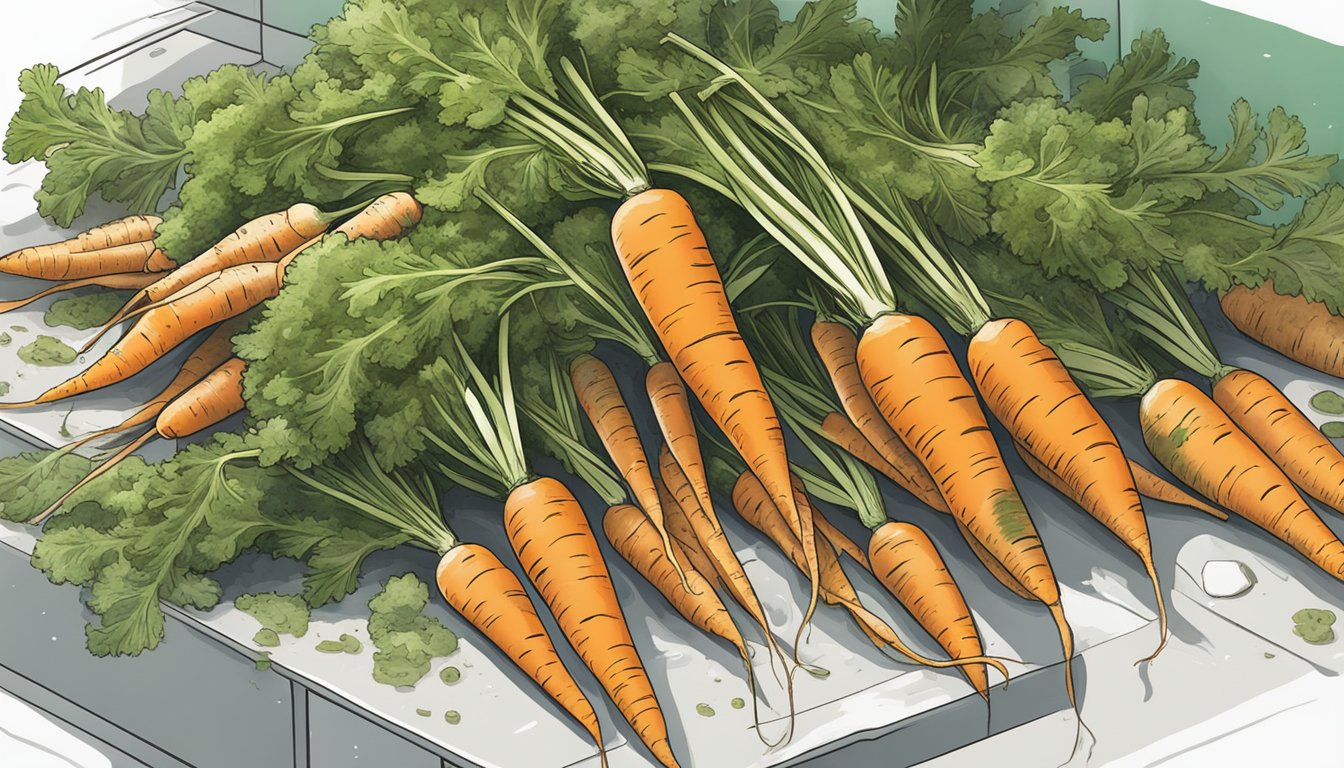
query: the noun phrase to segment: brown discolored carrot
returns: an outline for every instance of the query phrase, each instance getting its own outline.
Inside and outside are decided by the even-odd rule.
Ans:
[[[1254,288],[1237,284],[1221,296],[1220,303],[1225,315],[1243,333],[1262,344],[1304,365],[1337,377],[1344,377],[1344,317],[1331,313],[1324,304],[1310,301],[1299,295],[1278,294],[1271,279]]]

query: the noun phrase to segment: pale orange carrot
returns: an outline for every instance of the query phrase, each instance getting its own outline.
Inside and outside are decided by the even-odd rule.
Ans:
[[[1271,279],[1254,288],[1237,284],[1221,296],[1220,303],[1225,315],[1243,333],[1264,345],[1304,365],[1337,377],[1344,377],[1344,318],[1331,312],[1324,304],[1310,301],[1299,295],[1278,294]]]
[[[59,283],[39,292],[22,298],[5,301],[0,301],[0,313],[16,310],[49,296],[66,291],[92,286],[109,288],[115,290],[139,289],[157,280],[159,276],[154,273],[141,271],[97,276]]]
[[[148,244],[161,220],[155,216],[133,215],[98,226],[60,242],[24,248],[0,258],[0,272],[47,280],[56,280],[140,270],[156,271],[172,268],[172,261]],[[105,251],[128,245],[141,245],[131,253],[142,252],[147,256],[141,267],[109,272],[98,272],[99,264],[104,268],[111,266],[102,255],[86,260],[78,256],[88,252]]]

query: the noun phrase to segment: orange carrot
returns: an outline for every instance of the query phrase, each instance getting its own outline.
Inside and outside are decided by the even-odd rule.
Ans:
[[[976,397],[939,332],[926,320],[914,315],[885,314],[875,320],[861,338],[857,355],[862,379],[887,422],[929,470],[952,514],[1011,576],[1048,609],[1057,626],[1064,657],[1066,683],[1071,705],[1077,710],[1072,675],[1073,637],[1062,609],[1057,581],[1035,526],[1006,467]]]
[[[841,400],[849,428],[857,431],[897,474],[891,478],[933,509],[947,509],[936,484],[927,470],[888,424],[874,402],[860,375],[857,360],[858,340],[854,333],[842,323],[817,320],[810,329],[813,343]],[[830,428],[842,435],[846,428],[832,418]],[[852,435],[845,435],[846,442],[854,442]]]
[[[600,360],[589,354],[581,354],[570,363],[571,382],[578,401],[608,454],[662,540],[665,552],[678,573],[682,573],[682,566],[673,552],[647,458],[637,430],[618,386],[608,367]],[[690,588],[683,577],[683,586]]]
[[[90,251],[79,252],[62,255],[37,256],[32,249],[26,249],[0,259],[0,273],[53,281],[72,280],[130,272],[157,272],[172,268],[172,262],[150,241],[141,241]]]
[[[215,245],[212,249],[173,270],[159,280],[136,293],[113,315],[88,344],[87,349],[108,330],[120,322],[125,315],[142,304],[160,301],[202,278],[231,267],[260,262],[275,262],[301,245],[326,231],[331,219],[316,207],[306,203],[298,203],[281,212],[267,214],[247,223]]]
[[[822,421],[821,428],[823,435],[834,444],[879,472],[893,482],[902,487],[935,511],[948,512],[947,506],[928,472],[916,462],[919,471],[908,474],[890,463],[854,425],[848,417],[838,412],[831,412]]]
[[[1213,399],[1251,439],[1304,491],[1339,512],[1344,514],[1344,456],[1278,388],[1258,374],[1239,368],[1223,375],[1213,387]]]
[[[150,241],[162,219],[156,216],[133,215],[95,227],[64,241],[21,249],[0,258],[0,272],[43,279],[64,279],[47,275],[60,275],[67,271],[74,255],[92,251],[97,251]],[[163,257],[154,262],[157,269],[171,268],[172,262]]]
[[[214,425],[243,410],[242,377],[246,364],[240,358],[231,358],[188,389],[166,406],[157,416],[154,429],[147,432],[95,468],[90,473],[45,510],[28,522],[37,526],[57,510],[70,498],[89,483],[102,475],[154,438],[176,439],[188,436]]]
[[[713,420],[799,531],[811,589],[798,640],[816,607],[818,578],[817,547],[812,522],[800,513],[789,480],[789,465],[780,421],[734,319],[718,269],[687,201],[674,191],[651,188],[626,199],[613,217],[612,236],[625,276],[677,371]]]
[[[66,291],[93,286],[109,288],[115,290],[138,289],[150,284],[160,277],[153,272],[129,272],[106,275],[100,275],[56,284],[37,293],[22,298],[5,301],[0,301],[0,313],[16,310],[49,296]]]
[[[416,199],[407,192],[394,192],[377,198],[361,211],[334,229],[333,234],[343,234],[350,240],[360,239],[387,240],[394,239],[415,226],[421,219],[423,208]]]
[[[976,625],[960,589],[946,567],[936,548],[922,529],[910,523],[891,521],[875,528],[869,541],[868,552],[872,572],[887,589],[935,639],[953,659],[983,656],[983,649]],[[983,698],[988,698],[988,679],[985,665],[968,665],[960,668]]]
[[[1267,280],[1255,289],[1236,284],[1220,298],[1220,303],[1224,313],[1239,330],[1260,343],[1302,364],[1337,377],[1344,377],[1344,318],[1330,312],[1324,304],[1310,301],[1299,295],[1286,295],[1276,292],[1272,280]]]
[[[1014,436],[1016,445],[1042,477],[1108,529],[1139,557],[1153,586],[1159,618],[1159,646],[1145,661],[1154,658],[1167,641],[1167,612],[1152,553],[1146,515],[1127,460],[1116,437],[1049,346],[1044,345],[1027,324],[1014,318],[986,322],[970,341],[966,357],[981,396],[998,419]]]
[[[600,750],[602,766],[606,767],[606,757],[597,717],[589,701],[564,665],[531,600],[517,577],[487,548],[475,544],[459,544],[444,554],[437,567],[436,580],[440,592],[448,603],[501,650],[589,733]]]
[[[507,536],[522,566],[583,662],[596,676],[621,713],[660,764],[672,768],[677,764],[670,747],[665,720],[631,637],[601,552],[581,507],[566,487],[555,479],[542,477],[512,489],[505,503],[504,522]]]
[[[1207,503],[1134,461],[1130,459],[1130,467],[1140,494],[1146,497],[1192,508],[1223,521],[1229,520],[1227,513]]]
[[[681,505],[669,489],[662,476],[654,477],[654,483],[665,517],[665,522],[670,536],[679,554],[684,554],[687,558],[685,564],[698,573],[715,589],[724,586],[709,557],[703,550],[695,534],[689,519]]]
[[[957,528],[973,553],[986,569],[997,581],[1016,595],[1026,600],[1037,599],[1019,583],[1016,579],[975,537],[960,521],[956,521]]]
[[[1165,379],[1153,386],[1141,400],[1140,417],[1143,436],[1148,448],[1161,463],[1198,492],[1274,535],[1332,576],[1344,579],[1344,545],[1295,490],[1290,480],[1211,398],[1184,380]]]

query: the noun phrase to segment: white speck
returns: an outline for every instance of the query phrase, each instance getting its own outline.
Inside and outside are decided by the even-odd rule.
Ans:
[[[57,636],[52,636],[51,640],[54,642],[58,640]]]
[[[523,725],[513,732],[514,736],[525,732],[537,726],[538,721],[534,720]]]
[[[1263,56],[1265,58],[1271,58],[1271,54],[1269,53],[1264,53]]]
[[[1201,572],[1202,586],[1205,592],[1213,597],[1226,598],[1237,597],[1247,592],[1255,583],[1255,577],[1252,571],[1243,563],[1233,560],[1213,560],[1205,563]]]

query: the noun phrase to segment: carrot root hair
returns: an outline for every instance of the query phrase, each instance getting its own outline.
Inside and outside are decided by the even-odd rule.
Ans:
[[[89,483],[101,476],[158,435],[158,431],[150,430],[120,450],[115,454],[96,467],[86,476],[43,511],[29,520],[28,525],[39,525],[54,513],[70,498]]]

